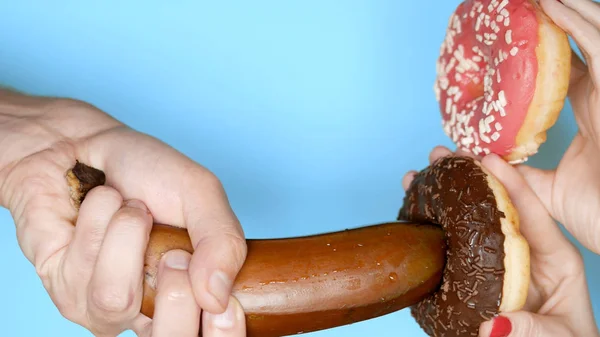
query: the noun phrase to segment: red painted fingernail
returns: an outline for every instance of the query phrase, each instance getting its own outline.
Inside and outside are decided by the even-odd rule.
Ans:
[[[510,333],[512,329],[512,326],[510,320],[505,317],[501,316],[499,316],[495,318],[494,317],[492,329],[490,336],[491,337],[507,337]]]

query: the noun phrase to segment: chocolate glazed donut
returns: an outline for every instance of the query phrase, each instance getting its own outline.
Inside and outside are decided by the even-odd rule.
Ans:
[[[439,286],[445,261],[445,242],[442,229],[434,225],[403,222],[390,222],[331,233],[303,237],[257,240],[247,240],[248,252],[246,260],[234,283],[233,294],[240,302],[246,314],[247,336],[270,337],[292,335],[331,328],[362,321],[403,309],[419,302],[436,290]],[[191,253],[193,249],[187,230],[170,225],[154,224],[145,256],[143,295],[141,312],[149,317],[153,317],[157,269],[161,256],[171,249],[182,249]],[[104,172],[78,162],[66,173],[74,207],[79,208],[89,190],[106,182]]]
[[[478,162],[470,158],[453,156],[447,156],[439,159],[426,169],[417,174],[407,192],[403,206],[399,212],[398,220],[438,224],[443,228],[447,241],[446,264],[440,289],[411,308],[412,315],[428,335],[449,337],[460,336],[478,336],[479,325],[501,312],[519,310],[525,302],[529,280],[529,251],[527,242],[519,233],[519,223],[517,214],[510,201],[503,186]]]

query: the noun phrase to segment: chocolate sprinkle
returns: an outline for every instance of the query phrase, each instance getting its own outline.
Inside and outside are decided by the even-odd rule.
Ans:
[[[416,175],[406,194],[403,205],[397,219],[439,225],[445,230],[448,248],[446,264],[441,285],[438,291],[417,304],[411,307],[411,313],[423,330],[431,337],[478,336],[480,324],[498,314],[501,301],[504,281],[504,236],[501,230],[501,219],[505,214],[498,209],[494,194],[481,167],[470,158],[451,155],[439,159],[430,166]]]

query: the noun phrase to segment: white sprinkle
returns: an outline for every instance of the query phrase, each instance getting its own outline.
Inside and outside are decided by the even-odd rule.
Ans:
[[[499,111],[497,101],[493,100],[491,103],[492,107],[493,107],[494,111],[497,111],[495,112]]]
[[[498,22],[502,22],[504,20],[504,16],[500,15],[499,14],[496,18],[497,23]]]
[[[479,134],[480,136],[485,133],[486,127],[485,119],[483,118],[481,119],[480,119],[478,124],[479,128]]]
[[[510,54],[513,56],[515,56],[517,53],[518,52],[518,48],[516,46],[514,47],[510,50]]]
[[[483,38],[480,34],[476,34],[476,38],[479,42],[483,42]]]
[[[497,131],[501,131],[502,129],[502,125],[498,122],[495,123],[495,128]]]
[[[442,90],[447,90],[449,85],[449,81],[447,77],[441,77],[440,80],[440,86]]]
[[[498,12],[505,17],[509,17],[510,14],[509,13],[507,9],[504,8],[500,11]]]
[[[491,112],[493,108],[493,104],[488,104],[487,109],[487,111],[485,111],[485,115],[489,115]],[[489,101],[492,102],[492,100]]]
[[[511,44],[512,42],[512,30],[510,29],[508,29],[505,34],[505,40],[507,44]]]
[[[500,134],[498,132],[494,132],[491,136],[491,138],[493,141],[497,141],[500,137]]]
[[[486,135],[481,132],[481,128],[480,130],[480,135],[479,135],[481,140],[486,143],[491,143],[491,142],[490,138],[486,136]]]
[[[476,32],[480,30],[481,25],[482,21],[482,15],[479,15],[476,20],[475,26],[475,30]]]
[[[462,92],[458,91],[460,92],[456,93],[456,95],[454,95],[454,102],[458,102],[458,101],[461,97],[462,96]]]
[[[507,105],[507,101],[506,99],[504,90],[500,90],[498,94],[498,97],[499,103],[501,107],[505,107]]]
[[[500,115],[503,117],[507,116],[506,115],[506,113],[503,107],[501,105],[499,108]]]
[[[508,27],[510,24],[510,18],[508,17],[506,17],[504,21],[504,25]]]
[[[492,40],[496,40],[497,39],[497,35],[495,33],[491,33],[490,35],[490,39]]]
[[[462,75],[460,73],[456,72],[455,75],[455,79],[458,83],[459,82],[462,80]]]
[[[483,152],[487,155],[489,155],[491,151],[487,148],[483,148]]]
[[[503,0],[500,4],[498,8],[497,7],[497,12],[500,13],[501,11],[505,11],[504,7],[508,4],[509,1],[507,0]]]
[[[446,114],[450,114],[451,113],[452,101],[452,100],[449,96],[446,100],[445,110]]]
[[[501,79],[500,72],[499,69],[496,73],[497,77],[497,83],[501,83]]]
[[[489,46],[491,46],[493,43],[493,41],[489,40],[485,40],[484,43]]]
[[[445,68],[445,72],[448,73],[453,69],[456,64],[457,60],[455,58],[451,58],[450,62],[449,63]]]

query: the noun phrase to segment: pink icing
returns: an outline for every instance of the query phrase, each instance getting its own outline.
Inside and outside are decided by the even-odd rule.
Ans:
[[[494,153],[505,156],[515,147],[517,135],[524,121],[535,92],[538,67],[535,48],[538,44],[538,22],[534,6],[527,0],[487,0],[479,1],[467,0],[460,4],[450,18],[446,38],[442,44],[437,65],[437,77],[435,85],[436,98],[440,105],[443,122],[444,131],[460,149],[479,155]]]

